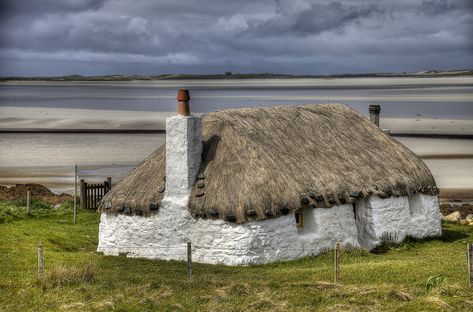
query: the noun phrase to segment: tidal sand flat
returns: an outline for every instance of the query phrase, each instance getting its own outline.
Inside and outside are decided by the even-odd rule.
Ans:
[[[370,104],[380,104],[382,107],[381,118],[402,118],[456,120],[473,120],[473,77],[461,78],[380,78],[306,79],[265,79],[217,80],[174,80],[111,82],[0,82],[0,128],[43,127],[63,127],[67,128],[82,127],[126,127],[139,121],[146,128],[161,127],[165,116],[147,115],[151,112],[163,113],[175,111],[176,90],[180,88],[190,89],[192,113],[200,113],[231,108],[328,103],[343,103],[366,115]],[[117,125],[113,121],[114,117],[119,118]]]
[[[74,175],[74,166],[78,163],[80,177],[92,182],[102,182],[106,176],[111,176],[116,183],[148,155],[164,143],[165,138],[164,134],[117,134],[25,133],[0,133],[0,184],[7,185],[13,185],[19,183],[41,183],[56,192],[68,192],[72,190]]]
[[[404,137],[395,137],[397,140],[417,154],[426,164],[429,168],[434,176],[438,186],[442,189],[469,189],[473,200],[473,139],[446,139],[426,138]]]
[[[165,118],[175,115],[175,111],[142,111],[120,110],[88,109],[37,107],[0,107],[0,111],[4,115],[0,115],[0,131],[7,129],[23,130],[32,129],[63,129],[67,130],[78,129],[118,130],[122,129],[165,130]],[[413,118],[399,118],[380,117],[380,127],[388,129],[395,133],[422,134],[473,135],[473,112],[470,119],[446,119],[421,117]],[[202,115],[202,112],[193,112],[194,115]],[[367,110],[361,113],[368,114]],[[465,114],[470,113],[466,110]]]
[[[11,185],[18,183],[40,183],[52,189],[56,192],[71,192],[73,185],[74,164],[78,164],[80,176],[90,181],[102,181],[106,177],[111,175],[114,181],[118,181],[154,150],[164,143],[166,134],[156,133],[122,134],[26,133],[0,133],[0,184]],[[440,188],[447,189],[473,189],[473,140],[397,137],[395,138],[419,155],[431,170]]]

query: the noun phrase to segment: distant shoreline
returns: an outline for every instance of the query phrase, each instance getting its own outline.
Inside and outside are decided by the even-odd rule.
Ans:
[[[462,134],[440,133],[399,133],[393,132],[389,134],[394,137],[405,137],[426,138],[447,139],[466,139],[468,140],[473,139],[473,134]]]
[[[271,73],[234,73],[230,72],[223,74],[171,74],[149,75],[107,75],[87,76],[77,75],[55,76],[47,77],[43,76],[33,77],[19,77],[15,76],[9,77],[0,77],[0,81],[77,81],[129,81],[138,80],[142,81],[151,80],[179,80],[194,79],[198,80],[215,79],[221,80],[256,79],[278,79],[282,78],[287,79],[303,79],[312,78],[317,79],[324,78],[328,79],[341,78],[397,78],[401,77],[418,78],[453,77],[469,77],[473,76],[473,70],[455,70],[445,71],[429,70],[427,71],[408,73],[378,73],[344,74],[318,75],[298,75]]]
[[[12,128],[8,129],[0,129],[0,133],[70,133],[79,133],[101,134],[126,133],[130,134],[137,133],[135,134],[146,133],[159,133],[163,134],[166,133],[166,129],[85,129],[87,128],[79,129],[49,129],[31,128],[27,128],[19,129]],[[441,133],[409,133],[391,132],[390,135],[394,137],[410,137],[425,138],[448,139],[464,139],[468,140],[473,139],[473,134]]]
[[[165,129],[40,129],[29,128],[25,129],[0,129],[0,133],[88,133],[92,134],[97,133],[138,133],[166,133]]]

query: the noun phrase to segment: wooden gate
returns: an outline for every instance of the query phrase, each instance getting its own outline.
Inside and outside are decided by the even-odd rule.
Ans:
[[[91,209],[96,210],[100,201],[111,188],[111,177],[108,177],[104,183],[100,184],[90,184],[86,183],[82,178],[80,181],[80,207],[84,209]]]

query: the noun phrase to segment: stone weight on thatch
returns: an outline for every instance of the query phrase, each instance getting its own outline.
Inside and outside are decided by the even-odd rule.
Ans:
[[[152,202],[150,205],[150,209],[153,210],[154,210],[158,209],[159,205],[158,206],[157,202]]]
[[[333,194],[329,194],[327,197],[327,202],[332,205],[336,203],[336,202],[335,198]]]
[[[231,215],[227,215],[226,217],[226,220],[229,222],[233,222],[237,221],[237,219],[235,215],[229,214]]]
[[[256,211],[254,209],[250,209],[246,211],[247,216],[251,216],[249,217],[255,216],[257,215]]]
[[[363,194],[359,191],[353,191],[355,192],[351,192],[349,196],[354,198],[357,199],[361,197],[362,195]]]
[[[208,209],[208,214],[213,217],[215,217],[219,215],[218,211],[214,210],[215,209],[210,209],[209,211]]]
[[[306,197],[302,197],[301,199],[301,203],[304,205],[308,205],[310,202],[310,200]]]

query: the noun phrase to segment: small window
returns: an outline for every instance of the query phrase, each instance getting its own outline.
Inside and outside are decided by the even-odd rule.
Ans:
[[[422,215],[424,214],[422,202],[419,194],[416,194],[408,197],[408,203],[411,217],[412,216],[417,216]]]
[[[296,224],[297,228],[303,228],[303,212],[295,212],[295,214]]]

